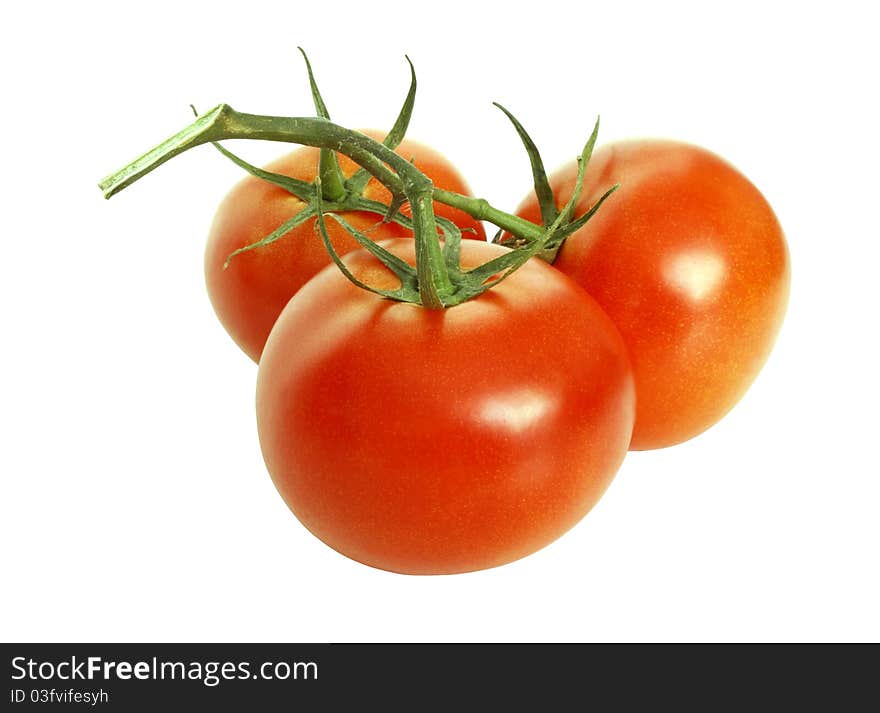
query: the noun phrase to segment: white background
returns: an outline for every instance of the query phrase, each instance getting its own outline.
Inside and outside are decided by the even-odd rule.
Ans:
[[[2,451],[0,637],[7,641],[769,641],[880,640],[878,413],[878,110],[875,103],[878,54],[867,3],[692,3],[567,3],[545,0],[487,9],[475,2],[413,3],[15,3],[2,9],[2,252],[0,256]],[[478,195],[511,210],[531,185],[527,160],[511,127],[490,101],[502,101],[527,125],[551,167],[574,157],[601,112],[601,142],[632,136],[665,136],[702,144],[731,160],[764,191],[786,230],[794,262],[790,309],[775,352],[746,398],[713,430],[678,448],[629,455],[607,495],[585,520],[555,544],[521,561],[494,570],[448,577],[407,577],[370,569],[333,552],[305,531],[279,499],[261,461],[253,409],[255,366],[231,343],[215,318],[203,287],[202,248],[215,205],[241,172],[207,146],[176,159],[107,203],[96,181],[191,121],[189,102],[204,110],[223,100],[250,113],[311,114],[310,98],[297,44],[307,48],[334,120],[351,127],[390,126],[409,83],[404,52],[414,60],[421,85],[409,136],[437,146],[459,166]],[[258,164],[286,150],[280,145],[232,146]]]

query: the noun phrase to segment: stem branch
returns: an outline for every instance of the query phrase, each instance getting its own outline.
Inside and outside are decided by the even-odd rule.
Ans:
[[[541,239],[545,232],[543,228],[525,219],[505,212],[493,207],[484,199],[466,196],[441,189],[435,188],[433,194],[434,200],[458,209],[479,220],[486,220],[520,238],[524,238],[530,243]]]

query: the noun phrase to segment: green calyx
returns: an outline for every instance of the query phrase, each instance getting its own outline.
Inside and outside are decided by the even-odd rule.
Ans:
[[[191,124],[98,184],[108,198],[183,151],[211,142],[221,153],[254,176],[285,189],[308,205],[265,237],[228,255],[226,265],[242,252],[260,248],[284,237],[295,227],[313,218],[330,257],[348,279],[358,286],[386,298],[418,304],[426,308],[437,309],[453,306],[475,297],[498,284],[534,256],[554,255],[565,238],[586,222],[613,188],[584,216],[572,217],[583,180],[583,173],[595,142],[598,124],[580,157],[576,190],[562,210],[557,210],[537,149],[520,124],[504,109],[520,134],[531,161],[544,223],[540,226],[492,207],[487,201],[435,188],[429,178],[403,157],[394,152],[406,133],[414,104],[417,77],[410,61],[411,85],[395,124],[382,143],[331,122],[308,60],[303,51],[317,117],[275,117],[239,113],[224,103],[197,117]],[[319,172],[313,184],[254,167],[222,146],[219,141],[242,138],[296,143],[320,148]],[[514,249],[470,270],[463,270],[460,263],[461,231],[452,221],[434,216],[434,200],[458,208],[479,220],[488,220],[512,235]],[[398,277],[401,286],[395,290],[382,290],[361,282],[350,272],[330,241],[326,225],[327,217],[338,222],[355,240]],[[416,256],[414,268],[350,225],[340,214],[350,211],[376,212],[383,222],[394,222],[413,232]],[[366,199],[362,192],[373,176],[391,192],[389,204]],[[361,166],[351,177],[344,178],[335,154],[344,153]],[[408,201],[411,218],[398,211]]]
[[[533,176],[535,194],[538,201],[544,228],[548,228],[556,223],[560,214],[554,193],[547,177],[544,164],[536,145],[526,130],[513,114],[497,102],[493,104],[504,113],[514,126],[529,157]],[[607,198],[618,189],[620,185],[614,185],[606,191],[586,213],[572,220],[570,212],[554,235],[545,239],[537,256],[550,263],[554,262],[558,252],[567,238],[586,224],[598,210]],[[599,118],[597,118],[594,128],[578,160],[579,169],[573,197],[576,201],[580,195],[583,183],[583,173],[590,160],[598,136]],[[518,235],[511,230],[512,237],[505,239],[499,234],[494,241],[514,248],[533,243],[536,239],[528,235]],[[570,210],[571,200],[564,210]]]

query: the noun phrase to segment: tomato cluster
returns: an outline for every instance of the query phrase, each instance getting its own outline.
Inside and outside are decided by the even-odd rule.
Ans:
[[[535,188],[513,216],[470,197],[466,183],[446,158],[422,145],[343,130],[327,120],[287,119],[239,114],[222,104],[175,137],[103,182],[108,196],[183,149],[227,138],[271,138],[321,146],[300,149],[261,170],[239,162],[254,174],[235,187],[217,210],[204,258],[208,291],[219,318],[237,344],[258,364],[256,407],[260,443],[269,472],[282,498],[305,526],[333,549],[373,567],[410,574],[458,573],[498,566],[532,553],[560,536],[587,513],[608,487],[628,450],[672,446],[714,425],[742,396],[769,354],[786,308],[790,275],[786,241],[773,211],[758,190],[730,164],[700,147],[668,141],[623,141],[592,152],[595,132],[579,161],[546,178],[530,139],[513,118],[533,161]],[[335,150],[358,158],[382,181],[352,178],[358,165]],[[508,230],[496,244],[487,242],[481,218]],[[325,207],[322,180],[335,172],[340,188]],[[339,212],[343,223],[324,217]]]
[[[355,560],[406,574],[460,572],[496,566],[537,550],[569,529],[589,510],[609,484],[627,449],[656,448],[682,442],[711,426],[738,401],[767,356],[785,310],[789,276],[787,249],[779,224],[762,195],[733,167],[701,148],[670,142],[622,142],[598,150],[589,165],[578,210],[587,210],[611,183],[623,185],[586,226],[569,237],[551,267],[534,259],[503,284],[473,300],[441,312],[386,300],[353,286],[334,266],[307,280],[330,260],[311,226],[273,251],[254,251],[233,270],[220,270],[225,255],[273,227],[297,199],[250,177],[225,200],[212,230],[207,261],[209,291],[232,335],[254,333],[245,349],[257,360],[271,324],[275,324],[258,371],[257,410],[261,446],[269,470],[282,497],[305,526],[327,544]],[[362,281],[392,287],[396,278],[366,251],[349,254],[345,263]],[[421,166],[440,187],[463,190],[465,184],[445,162],[423,149]],[[301,150],[271,167],[303,178],[317,170],[317,151]],[[571,197],[577,169],[572,164],[550,178],[559,208]],[[465,243],[463,266],[473,268],[504,247]],[[482,227],[469,216],[438,205],[439,211],[483,238]],[[539,204],[533,194],[518,210],[520,216],[540,223]],[[333,241],[341,252],[358,247],[338,226]],[[389,246],[400,258],[415,262],[407,240]],[[403,234],[399,226],[379,223],[377,239]]]

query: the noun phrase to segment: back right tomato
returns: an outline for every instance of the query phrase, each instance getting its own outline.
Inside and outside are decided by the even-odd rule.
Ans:
[[[744,394],[770,353],[787,307],[790,279],[790,259],[783,231],[770,205],[754,185],[733,166],[705,149],[673,141],[639,140],[610,144],[596,151],[588,167],[577,213],[585,212],[609,186],[618,183],[620,188],[582,229],[568,238],[553,265],[574,279],[596,299],[617,326],[629,350],[635,377],[637,407],[631,449],[650,449],[674,445],[698,435],[722,418]],[[572,196],[577,165],[566,166],[549,179],[560,207]],[[518,215],[540,223],[538,202],[533,194],[519,207]]]

